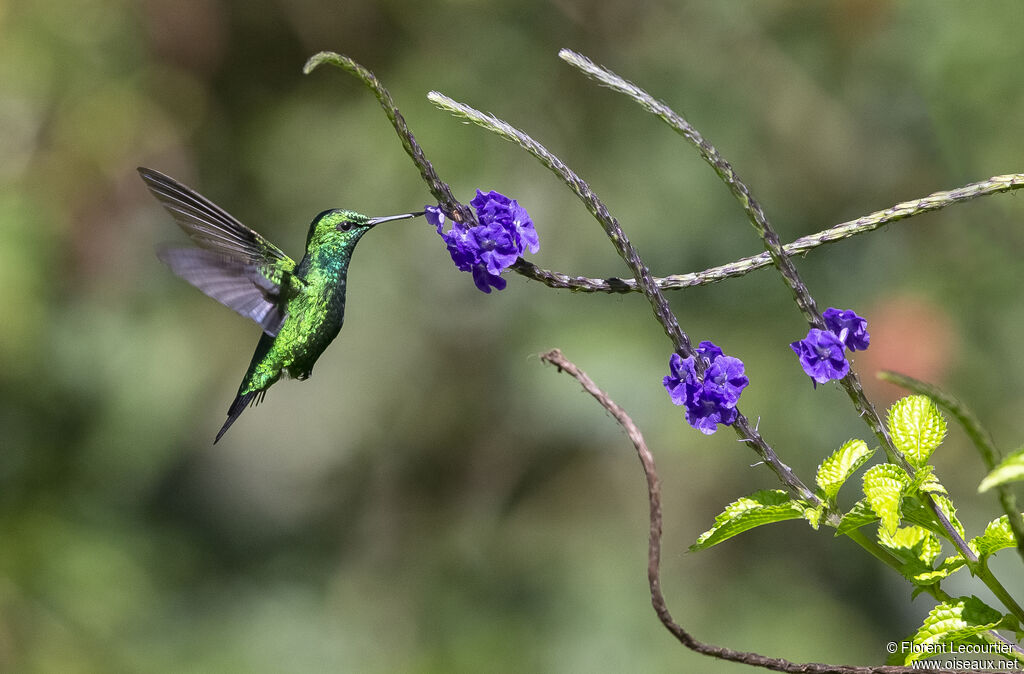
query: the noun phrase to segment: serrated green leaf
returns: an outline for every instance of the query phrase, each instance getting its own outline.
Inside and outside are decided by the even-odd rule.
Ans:
[[[811,526],[815,530],[819,529],[821,518],[825,509],[825,502],[821,502],[815,507],[806,507],[803,511],[802,516]]]
[[[979,557],[981,561],[1002,549],[1016,546],[1016,541],[1005,514],[989,523],[983,533],[970,541],[969,546]]]
[[[912,395],[899,400],[888,411],[888,426],[894,446],[905,455],[908,461],[916,468],[924,466],[934,451],[941,443],[947,431],[947,422],[931,399],[922,395]]]
[[[1022,480],[1024,480],[1024,446],[1022,448],[1008,455],[983,479],[978,488],[979,493],[984,492],[996,486]]]
[[[932,532],[922,527],[913,525],[899,528],[893,535],[880,528],[878,536],[879,543],[901,562],[900,572],[915,585],[930,585],[950,573],[934,569],[932,565],[941,552],[941,544],[938,537]]]
[[[864,493],[873,512],[881,519],[882,527],[890,535],[895,533],[900,521],[900,509],[905,488],[908,482],[906,473],[894,464],[885,463],[873,466],[866,472],[863,479]]]
[[[918,469],[913,480],[913,487],[924,493],[945,494],[949,493],[934,474],[934,467],[930,465],[925,465]]]
[[[936,503],[940,511],[942,511],[952,525],[958,532],[961,538],[966,535],[964,528],[956,516],[956,509],[951,501],[948,497],[941,494],[935,493],[931,495],[932,500]]]
[[[913,643],[919,645],[933,645],[953,643],[959,641],[965,641],[996,627],[1003,621],[1003,615],[974,596],[957,598],[941,603],[934,607],[925,619],[922,626],[911,639]],[[904,665],[928,656],[930,653],[922,652],[911,652],[905,658]]]
[[[942,580],[966,565],[962,557],[956,556],[949,558],[939,566],[929,571],[924,571],[917,574],[911,579],[916,585],[921,588],[931,585]]]
[[[844,514],[836,531],[835,536],[844,535],[854,530],[871,523],[878,521],[879,517],[874,512],[871,508],[866,499],[862,499],[853,506],[850,511]]]
[[[816,476],[816,482],[827,501],[833,502],[838,492],[847,479],[867,461],[875,453],[860,439],[851,439],[825,459],[819,467]]]
[[[921,526],[937,534],[943,538],[948,538],[948,535],[944,528],[938,523],[932,510],[926,506],[916,497],[908,495],[904,497],[901,507],[902,520],[906,522]]]
[[[1020,639],[1021,627],[1019,619],[1013,614],[1008,613],[1003,615],[1003,618],[1000,627],[1002,629],[1014,631],[1018,636],[1018,642]]]
[[[782,490],[763,490],[729,504],[723,512],[716,517],[714,527],[703,533],[689,549],[695,551],[706,549],[747,530],[766,524],[798,518],[802,517],[807,505],[800,501],[793,500],[787,492]]]
[[[937,536],[932,532],[920,526],[913,525],[898,528],[892,535],[885,532],[880,532],[879,543],[902,558],[914,559],[922,562],[930,566],[941,552],[941,544]]]

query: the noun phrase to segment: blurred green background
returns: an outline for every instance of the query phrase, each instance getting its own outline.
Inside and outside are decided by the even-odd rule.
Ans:
[[[155,243],[185,240],[134,172],[139,164],[160,169],[195,187],[297,258],[311,217],[332,206],[381,215],[417,209],[431,198],[373,98],[352,78],[330,67],[302,76],[305,58],[323,48],[344,52],[378,73],[437,169],[464,201],[476,187],[501,190],[527,205],[542,239],[537,264],[572,274],[619,277],[626,271],[596,224],[560,183],[520,150],[433,108],[424,97],[433,88],[518,124],[573,166],[608,204],[657,275],[694,271],[760,251],[760,243],[725,189],[689,146],[628,100],[592,84],[556,57],[559,47],[575,48],[670,103],[717,145],[749,183],[785,241],[896,203],[1001,173],[1024,172],[1024,8],[1018,2],[639,2],[366,2],[167,0],[6,1],[0,10],[0,672],[506,672],[740,671],[687,652],[659,625],[650,607],[646,577],[647,504],[642,472],[624,434],[574,382],[540,363],[535,354],[558,346],[628,410],[644,431],[662,470],[665,516],[663,585],[676,618],[702,640],[792,659],[867,664],[884,661],[884,643],[911,634],[931,605],[852,544],[793,522],[752,532],[699,555],[685,550],[728,501],[776,482],[729,431],[707,438],[689,429],[660,386],[671,348],[640,296],[576,295],[510,275],[507,290],[487,296],[453,268],[439,239],[421,220],[379,228],[361,243],[350,274],[347,326],[306,383],[282,382],[212,447],[260,330],[174,277],[152,254]],[[798,265],[822,307],[854,308],[869,319],[873,347],[855,362],[880,407],[898,394],[870,383],[878,367],[895,367],[940,383],[971,404],[1005,450],[1018,445],[1024,411],[1021,279],[1024,197],[1004,193],[815,251]],[[837,387],[811,387],[786,345],[807,330],[786,289],[770,269],[671,297],[684,329],[744,359],[751,382],[742,409],[807,482],[822,457],[850,437],[871,438]],[[973,493],[984,470],[957,428],[935,460],[974,535],[997,513],[995,497]],[[1005,552],[994,565],[1013,592],[1024,593],[1018,560]],[[963,573],[948,590],[985,596]]]

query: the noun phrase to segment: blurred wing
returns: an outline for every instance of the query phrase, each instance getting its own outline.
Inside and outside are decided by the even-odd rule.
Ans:
[[[296,263],[276,246],[200,194],[158,171],[140,167],[138,171],[149,189],[174,218],[177,223],[201,248],[166,248],[158,251],[158,257],[171,267],[172,271],[217,301],[260,324],[268,335],[275,336],[284,320],[286,302],[300,290],[302,282],[293,275]]]
[[[205,294],[244,316],[259,323],[267,335],[276,336],[287,316],[285,309],[287,298],[281,295],[281,286],[268,280],[261,269],[255,265],[246,263],[240,258],[226,255],[216,251],[193,247],[185,248],[166,247],[158,250],[158,258],[169,266],[175,274],[193,285]]]
[[[178,225],[201,247],[242,261],[259,268],[267,280],[280,285],[294,270],[296,263],[281,250],[262,236],[244,225],[221,208],[198,193],[156,170],[140,167],[138,171],[149,189],[174,218]]]

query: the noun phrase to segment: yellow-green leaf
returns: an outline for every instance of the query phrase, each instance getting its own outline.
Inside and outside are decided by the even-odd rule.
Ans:
[[[827,501],[833,502],[839,490],[846,480],[868,460],[874,452],[862,440],[856,439],[849,440],[822,462],[817,471],[816,482]]]
[[[895,533],[900,521],[900,509],[905,488],[908,482],[907,474],[895,464],[884,463],[873,466],[865,473],[863,480],[864,494],[871,509],[881,520],[882,528],[891,535]]]
[[[917,585],[930,585],[955,570],[935,569],[933,563],[941,553],[941,544],[936,534],[920,526],[912,525],[899,528],[892,535],[880,528],[878,535],[879,543],[901,562],[900,571],[907,579]]]
[[[932,499],[957,531],[962,538],[966,535],[965,529],[956,516],[956,509],[951,500],[947,496],[936,493],[931,494]]]
[[[1024,446],[1004,458],[983,480],[978,488],[978,492],[984,492],[996,486],[1016,481],[1024,480]]]
[[[694,544],[689,547],[691,551],[703,550],[719,543],[747,530],[765,524],[803,517],[807,504],[801,501],[793,500],[788,493],[782,490],[763,490],[729,504],[723,512],[716,517],[714,526],[700,536]]]
[[[922,395],[912,395],[899,400],[889,409],[888,416],[889,431],[895,447],[904,454],[909,462],[917,468],[925,465],[933,452],[941,443],[947,431],[947,422],[931,399]]]
[[[1003,615],[974,596],[951,599],[935,606],[925,619],[923,625],[912,638],[913,643],[919,645],[933,645],[946,644],[969,639],[998,626],[1003,620]],[[907,665],[916,660],[928,657],[926,650],[921,648],[920,652],[910,652],[903,663]]]
[[[846,513],[843,516],[836,531],[836,536],[842,535],[878,520],[879,518],[871,508],[866,499],[861,499]]]
[[[1007,515],[1003,515],[989,523],[982,534],[972,539],[969,544],[982,561],[999,550],[1016,546],[1016,541],[1009,524]]]

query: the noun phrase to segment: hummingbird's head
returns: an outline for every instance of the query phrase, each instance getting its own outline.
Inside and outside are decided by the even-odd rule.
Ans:
[[[383,222],[405,219],[421,216],[425,212],[416,212],[384,217],[370,217],[350,210],[332,209],[323,212],[316,216],[311,224],[307,240],[307,245],[314,242],[323,243],[330,241],[338,241],[354,243],[371,228]]]

